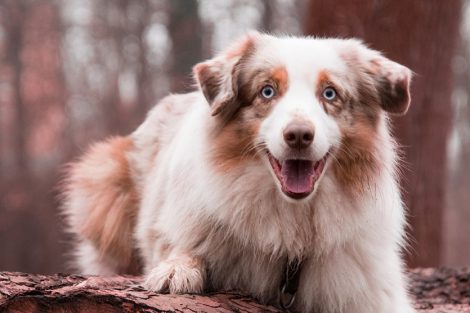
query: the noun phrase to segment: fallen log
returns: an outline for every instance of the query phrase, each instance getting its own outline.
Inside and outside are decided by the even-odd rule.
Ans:
[[[179,295],[157,294],[146,291],[139,285],[141,278],[128,276],[103,277],[59,274],[53,275],[40,275],[11,272],[0,272],[0,312],[98,312],[102,313],[115,312],[281,312],[274,307],[263,305],[251,298],[235,292],[212,293],[205,295]],[[411,287],[411,292],[414,298],[418,312],[435,313],[448,313],[461,312],[470,313],[470,268],[456,269],[415,269],[410,271]]]
[[[470,313],[470,268],[453,269],[445,268],[429,268],[425,269],[414,269],[410,271],[410,292],[414,299],[416,308],[418,312],[435,313]]]

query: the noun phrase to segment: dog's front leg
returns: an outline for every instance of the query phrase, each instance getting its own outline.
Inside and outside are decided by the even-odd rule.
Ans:
[[[355,249],[346,249],[334,252],[320,262],[306,261],[302,269],[301,275],[300,298],[304,300],[299,302],[305,306],[299,306],[299,310],[308,312],[315,311],[331,313],[415,313],[407,295],[405,284],[406,279],[401,269],[401,262],[395,252],[377,247],[374,255],[367,255],[361,248],[356,246]]]
[[[152,269],[146,274],[144,285],[148,290],[159,292],[169,292],[173,294],[192,293],[202,293],[204,289],[204,285],[206,277],[206,270],[202,260],[201,259],[179,251],[173,250],[166,259],[161,261]]]

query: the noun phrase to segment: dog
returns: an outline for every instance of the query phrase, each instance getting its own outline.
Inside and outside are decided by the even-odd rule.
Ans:
[[[252,31],[214,58],[196,65],[193,69],[197,90],[187,94],[171,95],[165,98],[150,111],[145,121],[130,136],[113,138],[95,145],[76,162],[70,165],[65,181],[63,210],[70,231],[77,236],[76,263],[81,273],[103,275],[144,273],[144,285],[150,292],[201,293],[208,290],[237,290],[269,303],[297,312],[402,313],[414,312],[407,290],[407,282],[401,252],[406,243],[404,206],[400,196],[397,146],[389,131],[389,115],[404,115],[409,108],[411,71],[355,39],[327,39],[295,37],[278,37]]]

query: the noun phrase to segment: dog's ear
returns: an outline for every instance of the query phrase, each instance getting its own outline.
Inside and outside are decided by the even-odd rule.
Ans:
[[[236,100],[238,92],[237,79],[238,74],[243,58],[253,49],[255,40],[261,35],[256,32],[250,32],[225,51],[216,57],[207,61],[197,64],[193,69],[194,76],[201,90],[211,107],[211,114],[215,116],[228,109],[235,110]]]
[[[386,111],[392,114],[399,115],[405,114],[408,110],[411,102],[410,89],[410,85],[412,74],[408,68],[400,64],[390,60],[382,56],[370,60],[372,69],[371,68],[371,73],[375,78],[375,83],[379,96],[381,107]]]
[[[367,85],[372,85],[377,94],[380,105],[385,111],[395,115],[402,115],[406,113],[410,105],[411,98],[410,93],[410,84],[412,76],[411,70],[404,66],[385,57],[380,53],[365,46],[362,42],[355,40],[350,40],[348,44],[348,50],[352,48],[355,53],[351,54],[349,50],[347,59],[356,65],[359,63],[360,69],[360,74],[366,76]],[[351,47],[351,43],[356,47]]]

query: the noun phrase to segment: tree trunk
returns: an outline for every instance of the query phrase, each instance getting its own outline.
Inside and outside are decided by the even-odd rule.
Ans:
[[[470,223],[470,212],[469,208],[470,198],[469,188],[470,184],[470,168],[468,164],[470,157],[470,65],[470,30],[466,26],[461,32],[456,55],[454,58],[454,72],[453,119],[451,134],[449,137],[448,166],[448,174],[446,195],[447,211],[445,212],[444,243],[444,247],[445,251],[443,264],[450,266],[462,266],[466,264],[470,264],[470,250],[461,247],[470,247],[470,237],[467,230]],[[466,6],[463,10],[462,15],[467,17],[470,12],[470,7]]]
[[[190,90],[193,83],[191,77],[191,68],[197,63],[201,61],[202,47],[202,28],[198,13],[198,1],[176,0],[171,0],[169,3],[169,14],[171,17],[168,27],[172,42],[172,66],[170,70],[171,80],[171,92],[184,92]]]
[[[7,36],[7,51],[6,56],[7,60],[6,64],[10,65],[13,76],[11,83],[13,87],[12,98],[15,110],[15,119],[13,131],[11,135],[15,137],[14,153],[16,161],[15,170],[19,179],[24,179],[27,175],[29,168],[26,151],[26,138],[29,125],[26,120],[26,110],[23,99],[22,88],[23,63],[21,59],[23,44],[24,25],[23,24],[26,8],[21,2],[9,1],[5,3],[6,18],[4,24]]]
[[[396,132],[404,153],[402,190],[406,204],[410,212],[412,253],[409,257],[410,266],[434,266],[440,264],[442,257],[442,220],[445,203],[446,159],[447,137],[451,119],[451,103],[452,79],[451,62],[458,33],[461,8],[461,2],[457,0],[445,1],[436,0],[422,1],[389,0],[379,1],[355,1],[341,0],[328,2],[324,1],[310,0],[309,17],[306,24],[306,33],[310,35],[327,36],[356,37],[363,38],[371,47],[385,52],[386,56],[407,66],[416,73],[412,85],[412,102],[410,110],[406,116],[395,120]]]
[[[59,274],[49,276],[7,272],[2,272],[0,276],[0,312],[102,312],[282,312],[273,306],[263,305],[248,297],[235,292],[213,293],[205,295],[179,295],[157,294],[146,291],[138,285],[142,278],[129,276],[103,277]],[[415,306],[418,312],[433,313],[470,312],[470,268],[457,270],[447,269],[416,269],[411,272],[411,292],[415,299]]]

